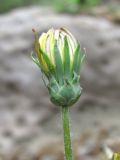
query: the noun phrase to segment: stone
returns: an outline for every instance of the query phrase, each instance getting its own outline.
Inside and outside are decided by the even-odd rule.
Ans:
[[[57,107],[50,103],[48,92],[43,82],[40,70],[32,61],[30,57],[31,53],[34,52],[34,47],[33,43],[34,39],[32,31],[32,28],[35,28],[39,35],[44,31],[51,27],[57,28],[60,27],[67,27],[77,38],[81,44],[82,51],[86,53],[86,58],[81,73],[81,85],[83,89],[83,93],[80,99],[76,105],[76,107],[71,108],[71,116],[73,129],[72,134],[73,138],[81,134],[88,129],[97,131],[95,130],[102,128],[110,128],[112,134],[118,134],[120,130],[119,127],[119,115],[120,111],[119,107],[120,101],[120,76],[119,72],[120,66],[120,27],[103,18],[78,15],[56,14],[51,10],[42,8],[35,6],[26,8],[15,10],[7,14],[0,15],[0,91],[0,148],[3,153],[14,154],[14,149],[19,147],[24,144],[29,150],[31,145],[34,151],[36,148],[36,142],[38,147],[47,137],[51,138],[50,135],[54,133],[54,138],[56,137],[59,139],[62,130],[60,118],[60,107]],[[78,157],[87,160],[94,159],[96,157],[90,157],[86,154],[90,152],[94,154],[94,148],[96,144],[93,139],[93,143],[87,146],[88,143],[84,144],[83,148],[80,146],[80,156],[84,153],[83,157]],[[49,156],[45,155],[41,158],[44,160],[51,159],[55,159],[53,154]],[[56,148],[56,152],[60,154],[59,157],[63,157],[63,153]],[[19,154],[19,157],[26,157],[26,151],[25,155]],[[96,148],[95,152],[97,155],[98,151]],[[93,150],[90,151],[91,145]],[[33,156],[30,154],[29,159]],[[116,126],[113,131],[113,126]],[[49,145],[51,149],[51,144]],[[94,135],[96,135],[95,131]]]

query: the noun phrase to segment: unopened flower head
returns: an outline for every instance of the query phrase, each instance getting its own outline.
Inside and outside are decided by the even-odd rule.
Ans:
[[[81,53],[80,46],[79,44],[72,34],[67,30],[63,28],[58,29],[54,30],[53,28],[46,33],[42,33],[38,40],[37,34],[34,29],[35,43],[35,48],[36,56],[32,57],[34,62],[39,66],[43,74],[47,77],[48,81],[47,87],[49,91],[51,101],[55,104],[64,106],[67,105],[71,105],[77,101],[81,94],[81,89],[79,81],[80,79],[80,71],[81,65],[85,56],[85,55]]]
[[[116,153],[114,153],[113,156],[112,160],[120,160],[120,154]]]

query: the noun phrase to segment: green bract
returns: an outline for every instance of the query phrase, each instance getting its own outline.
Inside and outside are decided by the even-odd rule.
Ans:
[[[55,104],[59,106],[69,106],[76,102],[80,96],[81,95],[80,78],[80,71],[81,65],[84,59],[85,55],[81,53],[80,46],[79,44],[73,36],[69,31],[63,28],[62,28],[55,30],[52,27],[47,33],[43,33],[38,40],[35,30],[32,31],[34,31],[35,39],[35,46],[36,56],[32,57],[34,62],[38,65],[42,72],[46,77],[48,81],[47,87],[49,91],[51,101]]]

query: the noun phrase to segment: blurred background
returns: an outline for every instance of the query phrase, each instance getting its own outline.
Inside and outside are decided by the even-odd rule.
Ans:
[[[101,148],[104,143],[109,146],[114,150],[120,152],[120,1],[118,0],[35,0],[0,0],[0,160],[63,160],[63,144],[60,108],[53,105],[49,99],[48,92],[43,83],[40,71],[32,61],[30,56],[34,49],[32,28],[35,28],[39,35],[52,27],[57,28],[64,27],[71,31],[80,42],[82,49],[86,48],[86,59],[81,71],[81,85],[83,89],[82,95],[78,102],[71,109],[71,125],[74,154],[74,160],[105,160]]]

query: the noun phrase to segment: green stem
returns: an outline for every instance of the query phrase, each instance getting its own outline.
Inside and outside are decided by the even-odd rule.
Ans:
[[[64,146],[65,156],[65,160],[72,160],[72,154],[71,139],[70,134],[69,119],[69,107],[65,106],[63,107],[62,108],[62,119],[63,125],[64,139]]]

